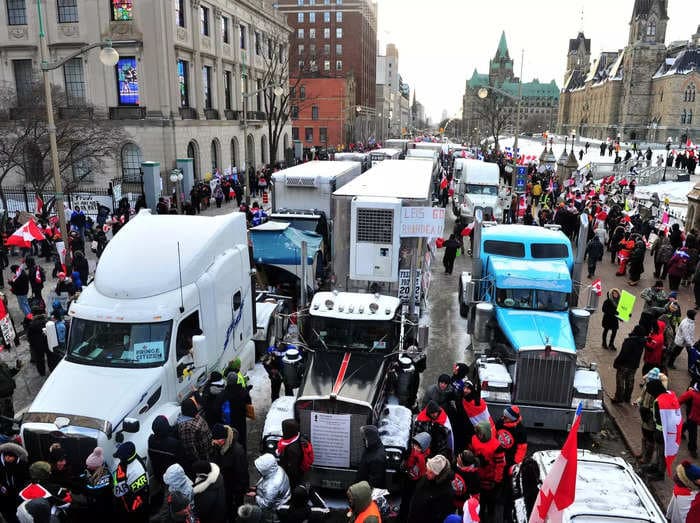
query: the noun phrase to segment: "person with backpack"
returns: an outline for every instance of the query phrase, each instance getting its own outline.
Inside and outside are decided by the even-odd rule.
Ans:
[[[235,428],[240,438],[239,443],[247,450],[247,413],[248,405],[253,405],[248,389],[242,385],[237,372],[229,372],[226,378],[226,385],[223,391],[218,396],[217,410],[219,414],[219,422],[230,427]]]
[[[604,253],[604,247],[599,238],[598,235],[593,235],[586,247],[584,258],[588,257],[588,278],[592,278],[595,274],[596,266],[598,262],[602,260]]]
[[[686,318],[683,319],[676,330],[676,333],[673,344],[667,352],[666,357],[666,367],[670,369],[675,369],[675,361],[678,356],[684,349],[689,350],[694,343],[695,335],[695,321],[696,311],[691,309],[686,312]]]
[[[277,449],[277,454],[280,466],[284,469],[288,476],[292,488],[302,483],[304,475],[310,469],[313,462],[313,450],[310,442],[299,433],[299,426],[296,420],[292,419],[287,419],[282,422],[282,430],[283,438],[278,442]]]

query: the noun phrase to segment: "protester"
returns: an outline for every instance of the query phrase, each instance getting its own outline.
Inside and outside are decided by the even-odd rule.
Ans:
[[[226,503],[226,498],[223,478],[217,465],[206,461],[198,461],[193,464],[193,470],[195,477],[193,486],[194,504],[200,523],[226,523],[228,519],[227,512],[230,508]]]
[[[113,457],[118,460],[117,467],[113,474],[113,494],[116,499],[116,510],[123,521],[137,523],[143,522],[149,511],[149,486],[147,468],[136,452],[135,446],[132,442],[128,441],[119,445]]]
[[[686,312],[686,318],[681,321],[676,331],[673,345],[667,353],[666,367],[670,369],[675,369],[675,361],[676,359],[684,349],[689,349],[694,344],[695,338],[695,321],[696,311],[692,309]]]
[[[250,483],[246,453],[241,444],[237,441],[238,435],[237,430],[225,425],[217,424],[212,427],[213,462],[218,465],[224,482],[226,508],[232,509],[233,514],[243,503],[244,495]]]
[[[273,515],[275,510],[281,505],[289,501],[291,494],[289,480],[283,469],[279,467],[274,456],[266,453],[255,459],[254,463],[255,467],[262,477],[257,483],[254,492],[256,503],[263,511],[264,514]]]
[[[348,523],[381,523],[382,521],[379,509],[377,505],[372,499],[372,488],[367,481],[361,481],[350,486],[347,491],[348,502],[349,504]]]
[[[104,520],[112,513],[112,506],[111,475],[108,467],[105,463],[103,449],[97,446],[90,455],[86,458],[85,463],[86,468],[83,475],[87,504],[87,512],[92,518]]]
[[[635,374],[640,365],[646,341],[645,332],[643,326],[637,325],[623,342],[620,352],[614,360],[613,366],[616,370],[616,390],[614,398],[612,400],[613,403],[631,403],[631,398],[634,386],[634,382]]]
[[[620,319],[617,314],[617,310],[620,297],[620,292],[618,288],[613,288],[607,293],[607,297],[602,306],[603,317],[602,322],[603,333],[602,334],[602,348],[612,351],[617,351],[614,342],[619,327]],[[608,340],[608,333],[610,333],[610,337]]]
[[[676,467],[673,479],[673,495],[667,509],[666,516],[670,523],[694,523],[700,521],[700,466],[694,465],[688,461],[684,461]]]
[[[428,459],[426,463],[426,474],[418,482],[413,496],[411,500],[407,523],[442,523],[452,510],[452,503],[453,493],[451,485],[453,474],[449,461],[441,454]]]
[[[167,418],[163,415],[158,415],[152,423],[152,433],[149,437],[148,442],[148,454],[153,474],[160,481],[162,481],[163,475],[168,467],[183,459],[183,453],[180,440],[176,436],[175,428],[171,426]]]
[[[361,431],[365,446],[359,463],[357,475],[358,481],[367,481],[374,488],[386,488],[386,471],[387,467],[386,452],[379,436],[377,427],[373,425],[361,426]]]
[[[28,467],[27,463],[28,457],[27,453],[23,447],[12,442],[8,442],[0,445],[0,513],[5,518],[8,523],[16,522],[17,501],[19,492],[26,484],[28,480]]]
[[[687,405],[689,409],[684,426],[687,431],[688,437],[688,448],[690,455],[694,458],[698,459],[697,446],[697,429],[700,422],[700,385],[696,383],[680,396],[678,400],[680,405]]]
[[[192,465],[195,461],[202,460],[208,461],[210,456],[212,436],[209,427],[203,417],[199,414],[197,405],[192,397],[184,400],[181,405],[181,414],[178,418],[177,423],[177,433],[182,446],[183,457],[182,464],[186,472],[190,474]]]

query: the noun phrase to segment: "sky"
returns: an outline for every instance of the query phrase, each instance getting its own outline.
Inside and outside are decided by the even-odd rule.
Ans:
[[[460,110],[465,83],[476,67],[480,73],[488,73],[488,62],[495,54],[501,34],[505,29],[510,56],[514,61],[514,73],[519,77],[521,50],[524,50],[523,77],[527,82],[535,78],[544,83],[555,79],[558,86],[562,86],[569,40],[576,37],[582,27],[586,37],[591,39],[592,58],[604,51],[622,49],[627,43],[634,0],[378,0],[378,53],[382,54],[387,43],[395,43],[399,52],[399,73],[425,107],[433,122],[437,122],[445,109],[449,116],[456,116]],[[696,0],[668,0],[669,19],[666,34],[666,43],[678,40],[689,40],[700,24],[700,11]]]

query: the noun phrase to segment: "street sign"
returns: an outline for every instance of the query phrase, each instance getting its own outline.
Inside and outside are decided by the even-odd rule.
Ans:
[[[515,188],[516,192],[524,192],[525,190],[527,175],[527,168],[524,166],[519,166],[517,167]]]

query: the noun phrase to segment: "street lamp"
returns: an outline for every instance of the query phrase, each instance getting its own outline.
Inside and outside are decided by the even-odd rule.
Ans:
[[[181,169],[177,168],[171,170],[169,177],[170,181],[175,185],[176,195],[176,207],[180,212],[180,184],[184,177]]]
[[[49,143],[55,193],[55,205],[62,239],[64,244],[65,254],[64,258],[66,266],[70,265],[70,254],[67,248],[68,236],[64,205],[64,198],[58,153],[56,134],[56,129],[53,112],[53,104],[49,72],[63,66],[67,62],[97,47],[102,47],[98,58],[106,66],[115,66],[119,59],[119,54],[112,46],[112,42],[108,40],[87,45],[63,59],[55,63],[48,63],[48,48],[42,13],[41,0],[36,1],[39,26],[41,69],[44,83],[47,117],[47,129],[49,137]],[[134,44],[139,42],[133,41],[125,41],[120,43]]]

